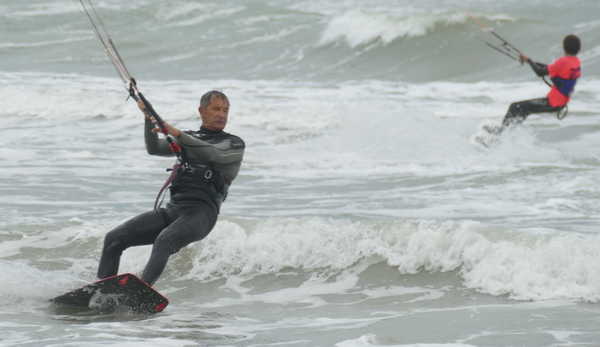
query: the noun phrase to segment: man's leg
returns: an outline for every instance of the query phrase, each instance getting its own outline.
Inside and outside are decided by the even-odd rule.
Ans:
[[[201,240],[210,232],[216,223],[217,213],[214,208],[206,206],[194,207],[182,208],[177,219],[173,222],[159,234],[154,243],[151,256],[142,274],[142,279],[147,283],[153,285],[160,276],[164,269],[170,256],[192,242]]]
[[[150,211],[139,215],[131,219],[120,225],[108,233],[105,237],[104,244],[97,275],[101,279],[117,274],[121,255],[126,248],[133,246],[152,244],[156,238],[160,233],[168,224],[166,213],[162,209],[158,211]]]
[[[558,111],[561,107],[553,107],[549,105],[547,98],[539,98],[516,102],[511,104],[504,119],[502,123],[505,128],[511,125],[520,123],[526,119],[530,114],[537,113],[554,112]]]

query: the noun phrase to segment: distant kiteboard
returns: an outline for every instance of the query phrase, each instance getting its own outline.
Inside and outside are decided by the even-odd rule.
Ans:
[[[471,137],[472,141],[484,147],[489,148],[495,144],[499,142],[501,133],[506,129],[500,124],[483,124],[480,128],[479,132]]]
[[[163,311],[169,303],[168,299],[156,291],[146,283],[134,275],[129,273],[125,273],[103,279],[57,297],[50,299],[53,303],[70,307],[95,310],[104,313],[113,312],[122,308],[138,313],[157,313]]]

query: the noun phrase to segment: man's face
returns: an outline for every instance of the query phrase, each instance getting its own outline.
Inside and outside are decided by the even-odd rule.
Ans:
[[[227,123],[228,117],[229,107],[229,103],[225,99],[218,97],[212,96],[209,104],[205,107],[200,107],[199,110],[201,116],[202,122],[202,126],[210,130],[219,131],[224,129]]]

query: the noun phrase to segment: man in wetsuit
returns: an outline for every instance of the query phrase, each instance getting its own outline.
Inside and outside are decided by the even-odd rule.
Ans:
[[[580,61],[577,56],[581,47],[580,39],[574,35],[567,35],[563,41],[563,46],[565,55],[549,65],[534,62],[526,56],[521,55],[520,58],[521,63],[527,62],[536,74],[541,77],[549,75],[553,84],[550,91],[545,98],[540,98],[522,101],[511,104],[502,122],[503,128],[513,124],[520,123],[529,115],[535,113],[558,112],[569,103],[570,96],[574,89],[577,80],[581,75]]]
[[[168,132],[182,148],[187,162],[177,169],[170,186],[170,200],[166,207],[143,213],[118,226],[108,233],[105,238],[97,276],[101,279],[117,274],[121,254],[127,247],[153,244],[151,255],[141,275],[142,280],[151,285],[158,279],[165,267],[170,256],[192,242],[203,239],[215,225],[221,204],[225,200],[230,185],[237,175],[242,161],[245,147],[244,142],[238,137],[223,131],[228,120],[229,102],[225,94],[218,91],[210,91],[202,96],[199,109],[202,125],[198,131],[183,131],[165,123]],[[148,153],[152,155],[167,156],[174,155],[165,139],[159,139],[153,120],[146,112],[142,101],[137,104],[146,115],[145,128],[145,142]]]

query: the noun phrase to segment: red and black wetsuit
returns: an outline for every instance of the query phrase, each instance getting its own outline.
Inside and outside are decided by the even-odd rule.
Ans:
[[[553,83],[552,88],[545,98],[540,98],[522,101],[511,104],[503,121],[503,125],[507,126],[513,123],[522,121],[529,115],[535,113],[555,112],[560,110],[569,102],[570,96],[574,89],[577,80],[581,75],[581,67],[580,60],[575,56],[566,55],[560,58],[550,65],[546,65],[529,60],[529,63],[534,72],[540,77],[549,75]]]

